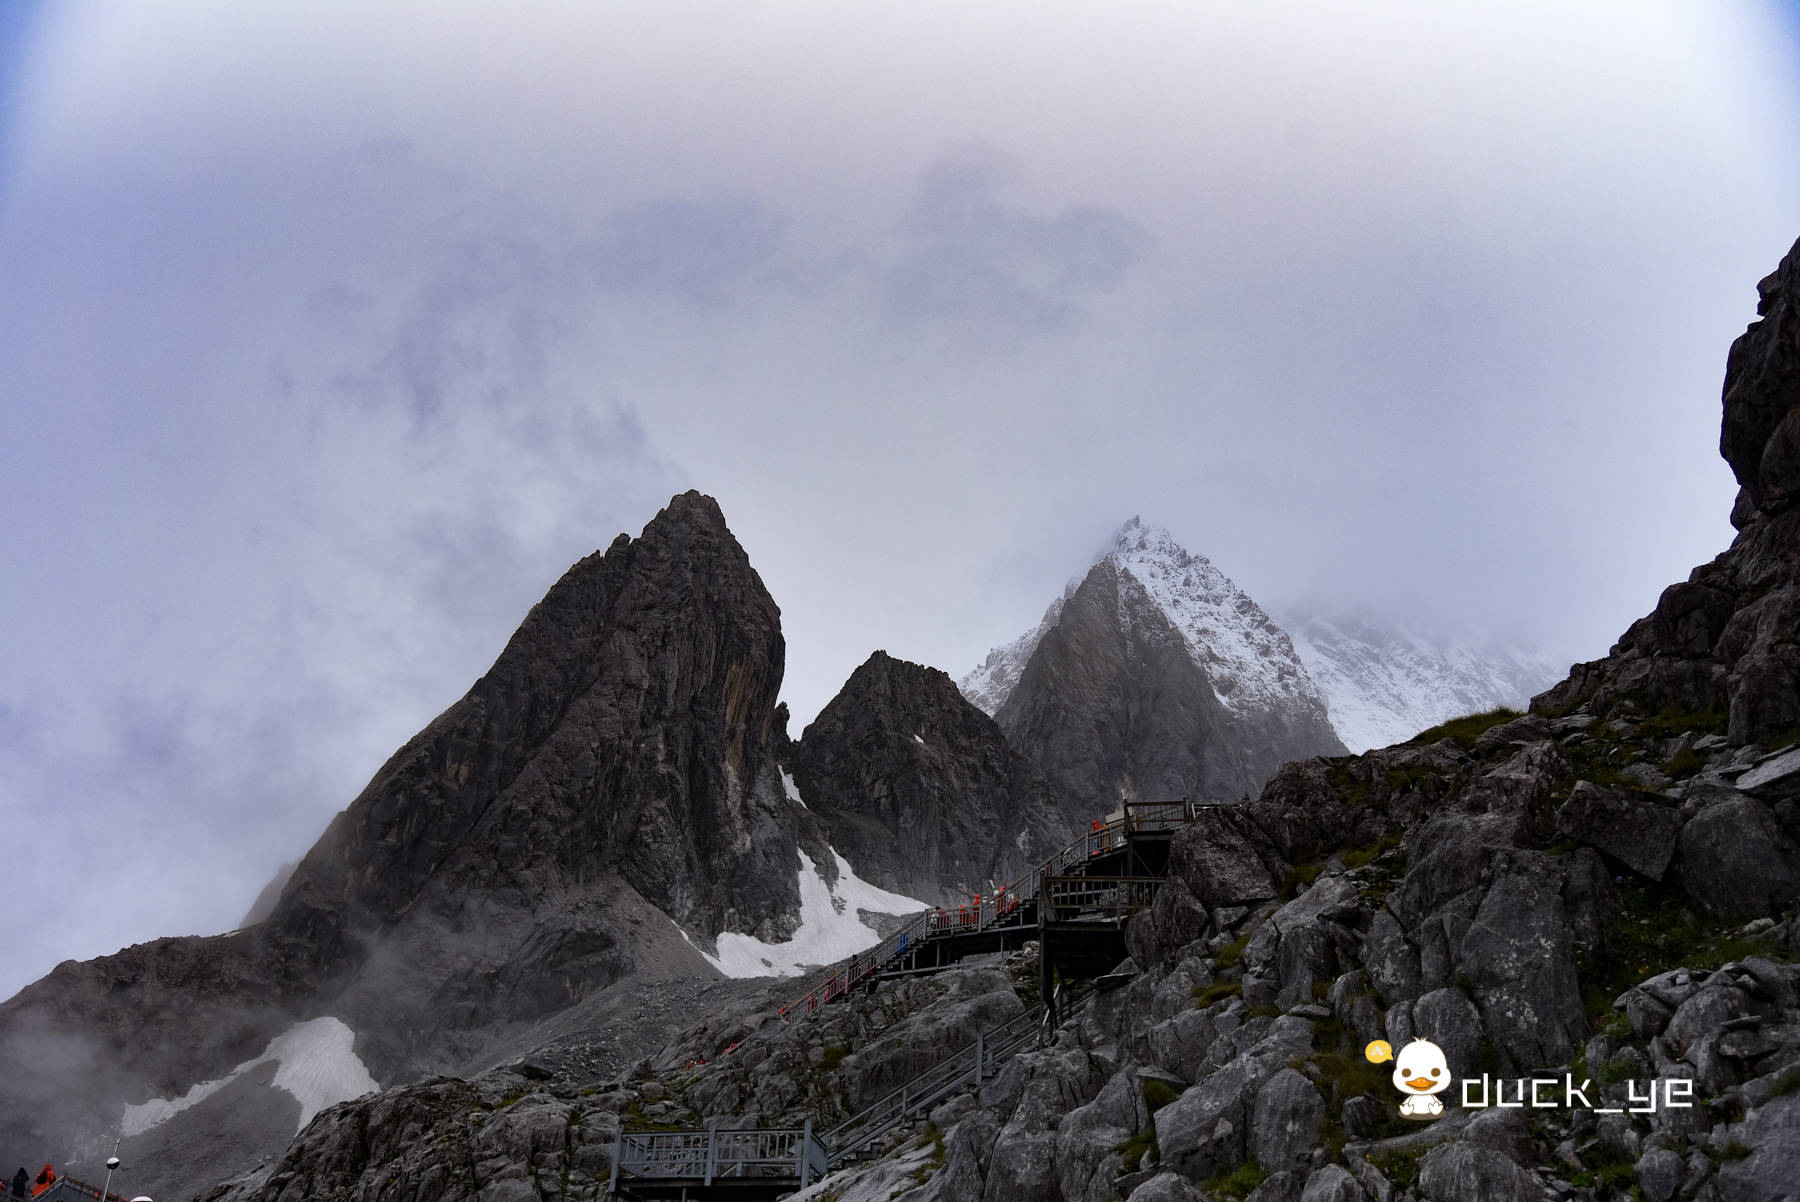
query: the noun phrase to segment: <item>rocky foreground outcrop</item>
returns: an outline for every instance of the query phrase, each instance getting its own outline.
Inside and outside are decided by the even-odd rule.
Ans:
[[[1762,286],[1762,319],[1733,347],[1725,401],[1725,452],[1742,484],[1734,547],[1665,596],[1614,650],[1534,701],[1532,713],[1476,715],[1368,755],[1289,763],[1250,805],[1213,808],[1175,840],[1169,884],[1129,928],[1131,983],[1100,997],[1042,1048],[1019,1056],[984,1087],[947,1102],[879,1161],[850,1168],[813,1187],[805,1202],[1192,1202],[1230,1198],[1269,1202],[1622,1198],[1752,1202],[1793,1197],[1800,1152],[1800,682],[1800,519],[1790,442],[1800,420],[1800,246]],[[575,1113],[584,1088],[609,1115],[750,1123],[854,1105],[848,1069],[921,1044],[889,1032],[933,1030],[933,1006],[965,1006],[1008,987],[992,978],[983,985],[888,985],[820,1024],[786,1024],[767,1007],[706,1022],[622,1081],[550,1083],[512,1098],[498,1079],[403,1089],[321,1115],[274,1173],[235,1183],[221,1198],[550,1198],[598,1196],[610,1124]],[[1434,1122],[1401,1119],[1391,1065],[1366,1057],[1376,1039],[1402,1051],[1416,1037],[1441,1048],[1448,1083]],[[472,1174],[460,1089],[496,1099],[480,1128],[502,1132]],[[947,1051],[975,1022],[921,1039]],[[417,1109],[434,1090],[455,1096],[430,1115]],[[674,1067],[705,1047],[709,1065]],[[1160,630],[1132,652],[1154,657]]]
[[[1018,878],[1068,841],[1071,824],[1048,785],[1023,757],[1010,749],[995,722],[967,701],[944,672],[893,658],[878,650],[863,664],[806,729],[793,755],[792,773],[806,804],[823,825],[833,846],[857,866],[858,875],[888,889],[942,905]]]

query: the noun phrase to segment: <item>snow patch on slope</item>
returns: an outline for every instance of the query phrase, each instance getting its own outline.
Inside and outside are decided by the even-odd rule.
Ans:
[[[831,884],[803,849],[799,874],[800,924],[789,941],[770,943],[736,932],[723,932],[716,938],[717,955],[701,954],[728,977],[797,976],[809,968],[832,963],[879,943],[881,935],[862,921],[858,911],[892,915],[911,914],[929,907],[923,901],[884,890],[859,878],[846,860],[833,849],[837,880]]]
[[[121,1121],[121,1133],[128,1138],[151,1129],[212,1095],[252,1069],[274,1060],[278,1065],[271,1084],[293,1095],[302,1107],[296,1134],[323,1109],[380,1089],[354,1051],[354,1031],[334,1017],[322,1017],[298,1024],[271,1040],[260,1056],[241,1064],[224,1078],[196,1084],[178,1099],[152,1098],[143,1103],[126,1105]]]

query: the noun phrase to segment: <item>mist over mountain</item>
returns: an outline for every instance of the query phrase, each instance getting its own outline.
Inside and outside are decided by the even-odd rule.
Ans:
[[[988,1088],[934,1114],[952,1151],[917,1176],[918,1202],[1165,1200],[1251,1164],[1290,1197],[1393,1193],[1382,1156],[1414,1148],[1420,1198],[1557,1197],[1549,1173],[1629,1161],[1636,1181],[1715,1181],[1706,1202],[1774,1197],[1800,1148],[1800,1095],[1792,1089],[1800,950],[1800,654],[1795,648],[1800,530],[1800,244],[1762,285],[1761,319],[1732,347],[1722,450],[1741,483],[1733,547],[1665,592],[1606,657],[1575,666],[1522,716],[1346,756],[1297,642],[1209,562],[1134,519],[1032,632],[982,665],[990,720],[941,671],[874,652],[796,743],[784,728],[781,615],[710,497],[683,493],[643,529],[575,565],[528,615],[487,674],[391,758],[292,871],[265,921],[221,937],[165,939],[57,970],[0,1007],[1,1139],[91,1165],[116,1131],[164,1192],[266,1202],[313,1197],[484,1196],[483,1180],[524,1185],[545,1167],[599,1189],[607,1136],[629,1120],[798,1121],[856,1104],[988,1023],[1024,1012],[1016,966],[965,969],[937,983],[889,982],[815,1027],[790,1023],[781,983],[728,979],[784,975],[870,946],[881,916],[984,886],[1029,864],[1084,818],[1129,799],[1258,797],[1205,809],[1174,837],[1163,891],[1130,920],[1112,991]],[[1560,1114],[1523,1133],[1448,1114],[1424,1141],[1394,1126],[1342,1066],[1376,1038],[1433,1038],[1453,1063],[1533,1076],[1606,1066],[1608,1089],[1654,1070],[1718,1099],[1681,1128],[1697,1149],[1676,1169],[1654,1124],[1614,1123],[1610,1140]],[[1302,637],[1350,696],[1403,638],[1376,623],[1310,619]],[[1377,678],[1404,701],[1410,680],[1517,688],[1532,665],[1489,670],[1414,641],[1415,660]],[[1158,1107],[1138,1111],[1146,1079],[1161,1083]],[[905,1047],[881,1049],[892,1024],[909,1027]]]
[[[1242,591],[1203,557],[1191,554],[1163,530],[1133,519],[1125,524],[1082,579],[1052,605],[1040,627],[994,653],[964,683],[971,696],[995,702],[994,716],[1009,740],[1065,797],[1095,813],[1106,813],[1122,799],[1233,798],[1254,793],[1285,760],[1345,749],[1330,728],[1322,701],[1286,634]]]
[[[1568,665],[1555,657],[1497,639],[1460,639],[1410,630],[1404,624],[1367,611],[1332,612],[1290,607],[1277,615],[1324,700],[1334,728],[1350,750],[1359,752],[1400,742],[1451,718],[1501,707],[1520,709],[1567,670]]]
[[[1221,683],[1217,698],[1239,715],[1260,706],[1271,711],[1322,703],[1334,734],[1353,752],[1396,743],[1452,717],[1502,707],[1519,708],[1567,669],[1557,658],[1504,640],[1462,638],[1414,629],[1404,622],[1369,611],[1289,604],[1271,616],[1201,556],[1192,555],[1166,532],[1134,518],[1123,526],[1099,558],[1125,564],[1183,635],[1193,659]],[[1050,605],[1039,625],[994,650],[958,683],[965,696],[988,713],[998,715],[1046,633],[1058,625],[1065,606],[1083,582],[1075,579]],[[1240,681],[1253,682],[1240,693]]]

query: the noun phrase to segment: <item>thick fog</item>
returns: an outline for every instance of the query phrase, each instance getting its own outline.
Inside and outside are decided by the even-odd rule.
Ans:
[[[1671,583],[1727,545],[1734,483],[1715,450],[1725,348],[1755,313],[1755,285],[1800,234],[1800,35],[1791,8],[1759,3],[1432,4],[293,4],[198,1],[171,6],[10,4],[0,21],[0,817],[12,842],[0,936],[0,997],[53,967],[151,937],[226,930],[399,744],[466,689],[560,572],[690,487],[715,495],[783,612],[794,734],[874,648],[960,673],[1020,632],[1126,517],[1160,522],[1266,604],[1370,607],[1434,629],[1500,634],[1574,659],[1596,656]]]

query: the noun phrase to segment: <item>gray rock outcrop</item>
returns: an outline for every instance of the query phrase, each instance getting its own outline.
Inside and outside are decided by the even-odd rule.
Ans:
[[[806,729],[792,756],[792,774],[807,807],[823,826],[833,846],[856,865],[859,875],[885,888],[936,903],[957,902],[1021,876],[1070,839],[1069,825],[1048,785],[1022,756],[1010,749],[997,724],[964,698],[946,673],[876,652],[860,667]]]

